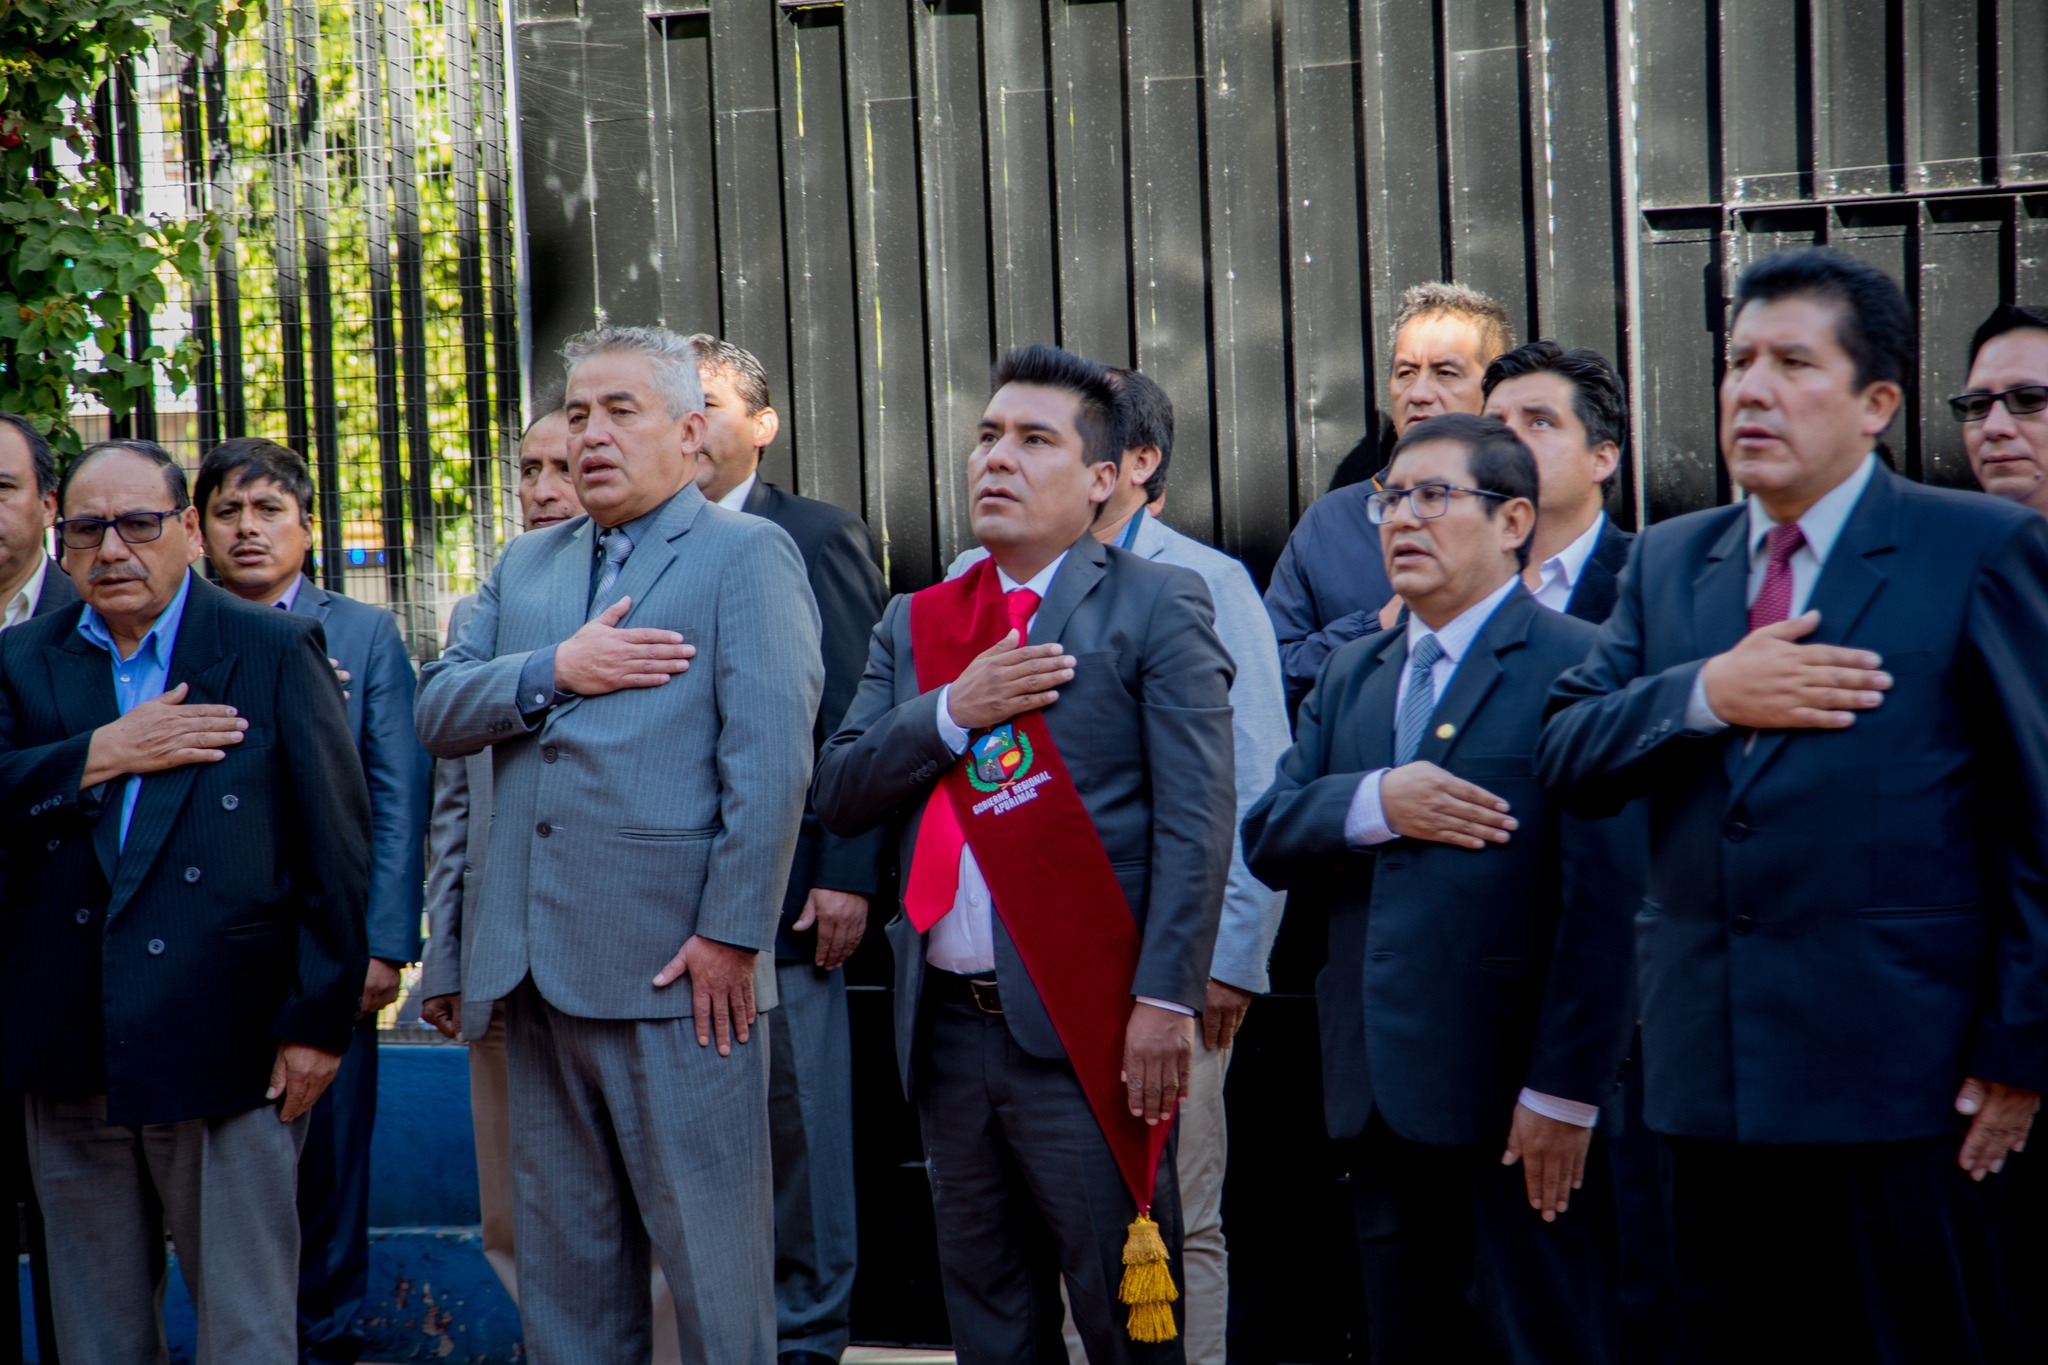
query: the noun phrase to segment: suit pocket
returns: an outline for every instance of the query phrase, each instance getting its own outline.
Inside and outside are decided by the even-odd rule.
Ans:
[[[1881,655],[1883,671],[1896,675],[1909,675],[1933,671],[1937,666],[1937,656],[1930,650],[1911,650]]]
[[[623,827],[618,831],[621,838],[644,841],[667,841],[671,842],[710,839],[720,832],[719,826],[688,829],[662,828],[656,827]]]
[[[1455,759],[1448,765],[1454,774],[1473,781],[1482,782],[1487,779],[1520,778],[1532,778],[1534,774],[1533,754],[1523,755],[1497,755],[1477,756],[1466,759]]]
[[[278,932],[286,926],[282,921],[270,920],[230,926],[223,930],[224,937],[230,940],[243,940],[261,938]]]
[[[1535,972],[1539,965],[1534,959],[1514,957],[1488,957],[1481,960],[1482,969],[1489,971],[1514,974]]]
[[[1872,907],[1860,909],[1854,912],[1859,919],[1878,921],[1932,920],[1974,917],[1981,914],[1982,906],[1978,902],[1955,905]]]

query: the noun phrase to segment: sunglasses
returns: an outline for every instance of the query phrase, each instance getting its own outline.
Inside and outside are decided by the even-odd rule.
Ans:
[[[1948,403],[1955,420],[1965,423],[1978,422],[1988,417],[1994,405],[2002,400],[2012,416],[2034,415],[2048,408],[2048,385],[2024,385],[1999,393],[1973,392],[1950,398]]]

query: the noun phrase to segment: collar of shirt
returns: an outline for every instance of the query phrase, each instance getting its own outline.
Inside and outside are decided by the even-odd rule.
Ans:
[[[604,559],[603,537],[607,529],[623,529],[633,550],[637,551],[645,542],[650,529],[677,494],[660,504],[654,509],[617,528],[603,528],[593,523],[593,550],[594,560],[601,565]]]
[[[4,622],[5,626],[13,626],[32,617],[38,603],[49,565],[48,555],[39,555],[37,565],[28,578],[5,607]]]
[[[274,603],[275,607],[289,612],[294,608],[296,600],[305,581],[303,574],[294,577],[281,597]]]
[[[1554,555],[1542,562],[1538,578],[1539,584],[1546,587],[1554,581],[1561,581],[1568,593],[1575,586],[1606,528],[1607,518],[1602,510],[1586,531]]]
[[[139,644],[135,653],[123,659],[104,621],[89,603],[84,605],[77,629],[91,642],[106,650],[118,662],[132,662],[149,652],[151,662],[160,669],[167,668],[173,652],[192,581],[192,572],[188,569],[176,594]]]
[[[1825,562],[1856,504],[1876,472],[1878,459],[1873,452],[1847,478],[1819,498],[1797,521],[1805,539],[1805,544],[1819,564]],[[1777,524],[1764,508],[1761,500],[1752,496],[1747,499],[1749,544],[1752,561],[1764,554],[1766,536]]]
[[[743,505],[758,479],[758,469],[754,474],[750,474],[745,480],[717,499],[717,505],[732,511],[744,511]]]
[[[1433,631],[1410,611],[1406,649],[1411,655],[1423,636],[1434,634],[1444,653],[1443,665],[1455,668],[1496,609],[1520,583],[1519,575],[1511,577],[1480,602],[1468,608],[1439,630]]]
[[[997,565],[1000,586],[1006,594],[1020,588],[1026,588],[1038,594],[1042,602],[1059,568],[1069,552],[1063,552],[1028,581],[1019,584]]]

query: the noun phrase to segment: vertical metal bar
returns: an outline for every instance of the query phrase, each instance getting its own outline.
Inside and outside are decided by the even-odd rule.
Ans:
[[[1404,287],[1442,275],[1445,257],[1441,211],[1444,193],[1440,136],[1434,119],[1422,115],[1436,108],[1438,76],[1433,4],[1361,0],[1358,11],[1361,78],[1359,89],[1366,205],[1361,227],[1366,253],[1371,326],[1367,335],[1375,429],[1378,418],[1379,382],[1389,342],[1386,333]]]
[[[469,457],[468,485],[473,563],[484,564],[495,530],[492,494],[493,471],[487,313],[483,283],[478,132],[474,93],[472,44],[468,0],[443,0],[443,20],[448,42],[447,77],[452,165],[451,188],[456,211],[458,293],[464,365],[465,441]]]
[[[292,52],[289,5],[268,5],[262,33],[267,119],[267,156],[274,217],[272,242],[281,360],[281,376],[287,429],[286,444],[302,454],[309,454],[310,427],[307,408],[298,227],[297,167],[292,145],[297,124],[292,98]]]
[[[1054,135],[1052,140],[1058,253],[1061,345],[1106,363],[1125,364],[1132,360],[1130,284],[1121,59],[1120,6],[1051,0],[1047,12]]]
[[[93,159],[115,174],[118,183],[122,171],[114,106],[114,81],[111,76],[99,83],[93,94]],[[133,412],[116,415],[110,402],[108,417],[108,435],[116,440],[135,436]],[[125,341],[118,345],[108,360],[122,360],[131,352]],[[125,210],[125,186],[117,189],[117,205]]]
[[[1530,305],[1528,184],[1530,178],[1528,130],[1531,121],[1523,77],[1526,67],[1515,0],[1470,0],[1445,7],[1444,37],[1446,56],[1442,86],[1445,109],[1448,215],[1453,278],[1498,299],[1522,336],[1537,323]]]
[[[304,239],[303,274],[310,384],[311,451],[319,518],[321,582],[330,591],[346,590],[346,552],[340,488],[340,451],[334,351],[335,339],[329,241],[329,208],[324,116],[320,100],[320,18],[316,0],[272,0],[289,6],[298,118],[294,133]]]
[[[711,31],[708,16],[671,16],[655,18],[653,63],[658,67],[650,92],[657,114],[656,194],[659,200],[658,237],[661,252],[659,278],[661,313],[667,325],[688,331],[721,329],[717,171],[712,95]]]
[[[193,333],[199,349],[194,378],[196,394],[198,435],[201,450],[209,449],[220,440],[220,399],[210,269],[203,268],[192,284]],[[198,60],[187,59],[179,78],[179,120],[187,207],[196,217],[206,206],[206,155]]]
[[[385,201],[386,166],[380,0],[352,0],[352,19],[359,90],[356,168],[364,201],[372,349],[375,377],[382,548],[388,603],[410,627],[409,597],[410,581],[406,572],[404,470],[402,465],[398,384],[398,345],[394,315],[389,211]]]
[[[246,413],[242,348],[237,216],[233,182],[233,154],[229,129],[226,90],[224,41],[216,36],[210,47],[202,79],[207,118],[208,174],[208,206],[220,217],[221,239],[214,263],[219,311],[219,382],[222,401],[222,435],[228,439],[246,435]]]
[[[500,519],[507,535],[518,526],[516,495],[517,446],[521,434],[522,380],[519,286],[515,270],[516,190],[508,158],[517,152],[505,112],[513,76],[505,61],[505,25],[510,23],[509,11],[501,13],[498,0],[480,0],[476,53],[478,68],[485,257],[488,269]],[[480,578],[491,568],[503,536],[493,538],[477,568]]]
[[[141,134],[133,58],[117,61],[113,74],[113,125],[121,212],[139,218],[144,210]],[[151,364],[151,380],[132,394],[134,405],[130,419],[135,435],[154,441],[159,436],[155,386],[155,366]],[[128,309],[128,355],[139,360],[152,346],[151,318],[147,310],[130,301]]]
[[[441,644],[435,622],[436,576],[438,565],[438,520],[433,491],[433,454],[429,436],[422,240],[415,135],[415,94],[409,6],[405,0],[383,0],[385,78],[388,103],[393,246],[395,256],[404,432],[408,464],[412,540],[407,554],[413,580],[407,617],[409,641],[416,659],[437,658]]]
[[[999,353],[1027,343],[1053,341],[1060,335],[1058,264],[1054,230],[1055,194],[1050,153],[1053,137],[1051,90],[1047,73],[1044,0],[1009,0],[983,6],[981,53],[987,165],[988,226],[992,261],[994,344]]]

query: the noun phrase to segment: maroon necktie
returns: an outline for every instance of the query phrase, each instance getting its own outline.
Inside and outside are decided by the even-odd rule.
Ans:
[[[957,897],[960,857],[966,842],[949,795],[941,788],[935,787],[926,805],[913,852],[911,872],[905,894],[905,910],[915,929],[921,934],[950,912]],[[1020,588],[1005,593],[1005,608],[1009,621],[1018,633],[1020,647],[1029,637],[1028,623],[1042,601],[1038,593]]]
[[[1793,590],[1791,558],[1806,542],[1802,530],[1795,524],[1774,526],[1767,534],[1768,563],[1763,585],[1749,608],[1748,626],[1752,630],[1786,620],[1789,616]]]

